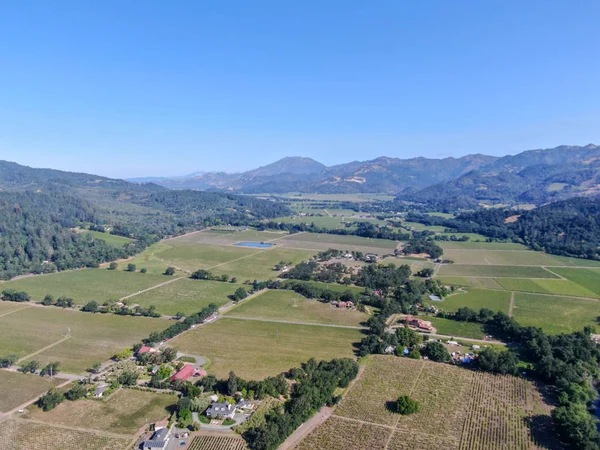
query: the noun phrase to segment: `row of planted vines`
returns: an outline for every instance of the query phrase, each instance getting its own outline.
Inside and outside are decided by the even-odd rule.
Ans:
[[[241,438],[224,436],[196,436],[187,450],[246,450],[247,448],[246,443]]]

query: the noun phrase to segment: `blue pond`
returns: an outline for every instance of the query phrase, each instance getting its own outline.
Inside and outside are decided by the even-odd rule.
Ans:
[[[240,246],[258,248],[269,248],[275,245],[275,244],[268,243],[262,242],[251,242],[247,241],[249,242],[240,242],[235,244],[236,246]]]

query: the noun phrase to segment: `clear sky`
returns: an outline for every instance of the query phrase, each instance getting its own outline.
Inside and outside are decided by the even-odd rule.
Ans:
[[[383,155],[404,158],[458,156],[477,152],[498,155],[565,144],[600,144],[600,0],[514,0],[366,1],[338,0],[168,1],[136,0],[68,1],[20,0],[0,2],[0,158],[38,167],[83,171],[116,177],[183,174],[203,170],[244,170],[268,163],[284,156],[310,156],[326,164],[369,159]]]

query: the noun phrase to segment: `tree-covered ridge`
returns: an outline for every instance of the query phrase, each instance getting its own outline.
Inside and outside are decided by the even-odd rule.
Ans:
[[[452,220],[424,214],[408,213],[407,220],[425,224],[443,226],[459,233],[478,233],[493,239],[510,240],[525,244],[535,250],[542,250],[553,254],[592,259],[600,259],[600,198],[574,198],[549,204],[533,210],[523,211],[504,208],[492,208],[462,213]]]

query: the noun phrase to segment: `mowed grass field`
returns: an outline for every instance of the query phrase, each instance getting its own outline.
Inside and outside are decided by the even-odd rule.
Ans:
[[[29,408],[29,412],[22,417],[29,419],[33,419],[51,424],[56,424],[102,431],[107,431],[113,433],[134,435],[142,426],[168,418],[178,400],[177,396],[170,394],[163,394],[127,389],[121,389],[113,394],[106,400],[79,400],[74,402],[66,401],[61,404],[51,411],[47,412],[35,407]]]
[[[490,250],[460,249],[455,248],[451,249],[445,249],[443,258],[451,260],[458,265],[462,264],[471,265],[498,265],[521,266],[560,266],[562,264],[551,256],[545,253],[530,251],[506,250]]]
[[[122,269],[127,265],[122,262],[117,270],[109,270],[105,268],[75,270],[37,276],[28,277],[0,284],[0,290],[9,289],[14,289],[27,292],[35,301],[41,301],[46,294],[52,294],[55,298],[65,296],[73,298],[77,304],[84,304],[92,300],[102,303],[111,298],[120,298],[136,292],[159,284],[169,280],[169,277],[148,273],[144,274],[137,272],[126,272]]]
[[[444,264],[439,268],[438,275],[442,277],[451,276],[483,277],[502,278],[558,278],[557,276],[541,267],[529,266],[490,265],[472,265]]]
[[[261,250],[249,257],[221,265],[210,271],[216,275],[224,274],[237,277],[239,281],[250,280],[263,280],[276,278],[281,273],[273,270],[275,265],[281,261],[290,262],[294,264],[307,260],[316,254],[316,251],[281,248],[275,248]]]
[[[500,311],[508,314],[511,294],[510,292],[481,289],[469,289],[464,293],[460,292],[447,297],[441,302],[428,301],[425,303],[437,306],[447,312],[454,311],[461,307],[468,307],[477,311],[482,308],[487,308],[493,311]]]
[[[186,353],[202,355],[209,358],[208,372],[222,378],[227,376],[228,372],[232,370],[239,376],[248,379],[258,380],[281,373],[313,357],[318,360],[345,357],[354,357],[353,343],[358,342],[363,336],[359,330],[312,325],[302,325],[235,319],[225,317],[213,323],[199,327],[174,339],[170,345]]]
[[[547,445],[552,436],[543,430],[531,429],[529,424],[537,424],[536,417],[542,423],[549,421],[551,408],[544,401],[535,385],[521,378],[476,372],[444,364],[378,355],[372,355],[367,359],[364,371],[334,411],[332,416],[300,442],[296,450],[351,450],[385,448],[396,450],[422,450],[441,449],[448,450],[556,448]],[[387,406],[401,395],[407,395],[419,402],[422,407],[418,413],[406,416],[393,414]]]
[[[306,298],[292,291],[275,290],[265,292],[256,297],[233,308],[226,314],[231,316],[270,319],[288,321],[292,321],[353,326],[359,326],[370,317],[365,313],[354,310],[339,309],[334,306],[311,299]]]
[[[193,272],[199,269],[210,269],[221,264],[252,255],[265,250],[260,250],[229,245],[192,244],[188,242],[172,240],[168,241],[167,248],[155,254],[155,257],[167,264],[182,269],[189,272]]]
[[[117,247],[121,247],[133,241],[131,239],[126,237],[114,235],[106,232],[104,233],[96,231],[89,231],[89,230],[84,233],[91,235],[94,239],[98,239],[103,240],[109,245]]]
[[[152,332],[166,328],[171,324],[167,320],[125,316],[93,314],[53,307],[30,307],[13,313],[0,318],[0,355],[15,354],[22,358],[59,341],[66,336],[70,327],[72,337],[32,357],[42,363],[56,360],[61,362],[61,370],[68,373],[82,373],[97,361],[104,362],[117,352],[141,340]]]
[[[598,294],[589,290],[582,286],[569,280],[541,279],[516,279],[500,278],[496,281],[506,289],[513,291],[554,294],[581,297],[596,298],[600,298]]]
[[[482,339],[485,337],[485,333],[482,328],[481,324],[473,322],[464,322],[438,317],[421,317],[425,320],[431,321],[433,325],[437,330],[437,334],[455,337],[460,337],[476,339]]]
[[[32,399],[35,397],[44,393],[53,387],[66,380],[58,378],[40,377],[39,375],[27,374],[5,370],[0,370],[0,412],[7,412]]]
[[[437,241],[436,243],[445,250],[454,249],[467,249],[490,250],[527,250],[527,247],[521,244],[515,243],[502,243],[479,241],[469,241],[465,242],[449,241]]]
[[[384,239],[377,239],[365,238],[356,236],[314,233],[296,233],[277,241],[279,245],[284,245],[290,241],[304,242],[308,247],[311,243],[323,243],[327,244],[332,248],[337,248],[341,250],[351,250],[355,247],[369,247],[393,251],[397,245],[396,241]]]
[[[521,325],[539,327],[552,334],[567,333],[575,331],[580,331],[586,326],[598,326],[598,318],[600,314],[600,300],[589,300],[565,297],[533,294],[515,293],[514,317]]]
[[[448,285],[461,286],[473,287],[487,289],[491,289],[502,290],[505,288],[493,278],[464,277],[442,276],[437,278],[443,283]]]
[[[159,313],[172,316],[180,312],[187,314],[191,314],[199,311],[210,303],[214,303],[219,307],[230,301],[228,296],[234,293],[239,286],[238,284],[227,283],[215,281],[199,280],[194,280],[187,278],[183,278],[160,287],[135,296],[130,298],[130,303],[137,304],[147,307],[153,304]]]
[[[92,432],[81,431],[37,423],[16,419],[2,422],[0,429],[0,443],[6,444],[8,449],[46,450],[59,448],[61,450],[107,450],[126,449],[131,442],[132,437],[108,437],[100,436]]]
[[[596,294],[600,295],[600,270],[596,269],[568,268],[553,268],[552,271],[583,287]]]

